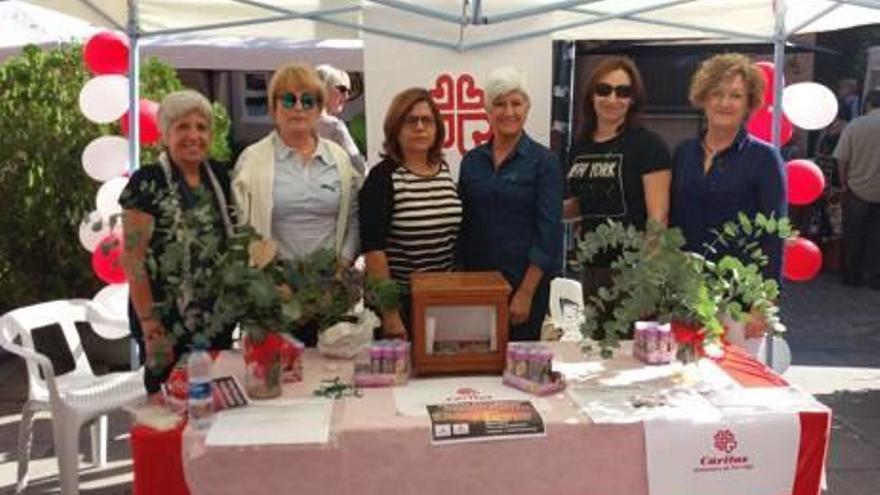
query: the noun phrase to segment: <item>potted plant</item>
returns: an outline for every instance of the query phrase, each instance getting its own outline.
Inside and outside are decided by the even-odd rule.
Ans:
[[[231,325],[239,324],[242,330],[248,392],[252,397],[265,398],[280,395],[281,361],[288,341],[284,336],[300,325],[317,320],[321,330],[347,318],[352,308],[361,298],[379,309],[387,309],[397,304],[398,290],[393,281],[368,278],[360,271],[353,268],[339,269],[333,250],[319,250],[301,259],[289,260],[278,257],[274,241],[262,239],[251,226],[235,225],[224,241],[215,224],[210,197],[197,193],[197,205],[183,212],[171,206],[163,208],[155,230],[169,239],[161,256],[147,255],[147,270],[167,282],[163,297],[154,304],[159,316],[170,316],[173,311],[183,316],[170,330],[173,341],[189,335],[195,344],[207,344],[214,335]]]
[[[599,253],[610,249],[621,253],[611,264],[613,273],[611,286],[600,288],[596,296],[585,302],[586,321],[581,332],[588,338],[602,332],[600,344],[602,356],[609,357],[618,345],[621,337],[629,334],[634,322],[648,318],[671,323],[681,350],[680,356],[686,360],[691,351],[717,355],[721,353],[721,340],[725,332],[724,322],[743,322],[752,314],[763,319],[774,333],[784,331],[775,301],[778,296],[778,287],[775,280],[765,279],[761,270],[768,262],[759,245],[761,239],[769,235],[788,237],[792,232],[787,219],[772,219],[758,213],[754,220],[740,214],[737,221],[724,224],[706,250],[715,254],[732,249],[748,255],[747,263],[728,253],[714,262],[698,254],[683,251],[684,239],[680,229],[668,229],[650,222],[645,233],[612,221],[585,235],[579,246],[578,258],[581,263],[586,263]],[[610,311],[610,317],[600,323],[597,318],[600,313]]]

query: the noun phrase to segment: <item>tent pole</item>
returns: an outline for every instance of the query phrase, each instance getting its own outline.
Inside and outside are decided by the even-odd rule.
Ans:
[[[139,124],[139,35],[138,0],[128,0],[128,16],[127,31],[129,42],[129,110],[128,114],[129,122],[129,171],[133,172],[139,168],[140,151],[139,140],[140,133]],[[132,371],[138,369],[140,364],[138,344],[135,339],[131,337],[130,344],[130,362]]]
[[[781,128],[783,112],[782,105],[782,100],[785,66],[785,50],[786,34],[785,27],[786,5],[785,0],[774,0],[775,27],[774,32],[774,99],[772,117],[772,144],[781,152],[782,145]],[[772,331],[767,333],[765,339],[767,352],[765,364],[772,369],[774,354],[774,339]]]

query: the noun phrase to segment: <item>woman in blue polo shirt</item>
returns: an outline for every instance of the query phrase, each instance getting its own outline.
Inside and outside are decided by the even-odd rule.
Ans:
[[[534,141],[523,131],[530,105],[522,73],[512,68],[494,70],[484,85],[486,108],[493,137],[491,141],[468,152],[462,160],[459,184],[463,215],[459,244],[461,262],[466,270],[499,270],[513,289],[510,305],[510,339],[515,340],[537,340],[548,307],[549,281],[561,268],[562,242],[562,175],[557,159],[550,150]]]
[[[730,253],[747,260],[747,253],[739,253],[716,245],[717,252],[708,252],[706,245],[715,239],[714,229],[719,229],[725,222],[735,220],[740,212],[752,218],[758,213],[778,218],[787,215],[785,183],[782,157],[775,147],[748,134],[743,127],[749,114],[762,104],[763,80],[759,71],[746,56],[738,54],[725,54],[712,57],[703,63],[693,77],[689,95],[691,103],[705,111],[706,129],[700,136],[683,142],[674,153],[673,182],[671,202],[671,224],[682,229],[686,240],[685,249],[714,258]],[[765,268],[765,276],[781,281],[783,242],[777,236],[769,236],[760,243],[770,262]]]

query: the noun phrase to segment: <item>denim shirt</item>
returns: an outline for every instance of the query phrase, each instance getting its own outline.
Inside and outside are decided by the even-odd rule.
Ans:
[[[704,173],[704,151],[702,145],[702,136],[688,140],[679,145],[673,157],[673,181],[671,199],[671,225],[682,229],[686,242],[684,249],[714,258],[726,254],[732,254],[746,261],[746,254],[722,249],[714,256],[706,252],[705,245],[715,240],[712,229],[719,229],[726,221],[735,221],[740,211],[752,219],[760,212],[767,216],[773,215],[777,219],[787,215],[787,200],[784,164],[779,151],[767,143],[751,136],[741,129],[730,147],[716,154],[710,169]],[[783,242],[777,236],[769,236],[761,241],[762,249],[770,260],[764,271],[765,276],[781,281]]]
[[[459,240],[459,258],[466,270],[499,270],[515,291],[522,281],[529,264],[534,264],[542,270],[545,277],[552,277],[560,272],[563,240],[562,213],[563,182],[558,161],[549,149],[537,143],[523,133],[514,149],[496,171],[493,161],[491,142],[481,145],[467,153],[461,163],[459,191],[463,206],[462,228]]]

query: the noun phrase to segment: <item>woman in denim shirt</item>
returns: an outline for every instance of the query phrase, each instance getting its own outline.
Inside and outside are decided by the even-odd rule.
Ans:
[[[464,269],[473,271],[498,270],[513,287],[509,310],[511,340],[537,340],[548,307],[549,281],[561,268],[562,242],[562,176],[557,160],[550,150],[532,140],[524,131],[530,104],[522,73],[512,68],[503,68],[493,71],[484,87],[486,108],[493,137],[491,141],[468,152],[462,160],[459,187],[463,208],[462,228],[459,239],[460,258]]]
[[[705,112],[707,130],[699,136],[681,143],[674,153],[673,182],[671,201],[671,224],[681,229],[686,240],[685,249],[715,259],[726,254],[737,256],[747,262],[749,255],[717,244],[712,252],[706,248],[715,238],[714,231],[720,229],[725,222],[735,221],[740,212],[753,219],[758,213],[779,218],[788,215],[783,164],[780,152],[771,145],[748,134],[744,128],[748,115],[762,105],[763,81],[759,71],[746,56],[738,54],[716,55],[705,61],[693,77],[690,90],[690,101]],[[769,261],[764,270],[765,276],[781,282],[783,241],[775,235],[760,240],[762,249]],[[767,326],[756,314],[747,325],[747,336],[760,336]]]

